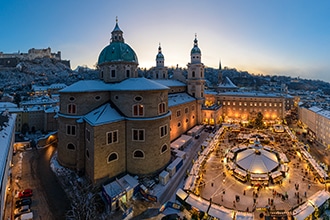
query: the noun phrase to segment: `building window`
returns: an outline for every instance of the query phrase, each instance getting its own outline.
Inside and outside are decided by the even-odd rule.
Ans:
[[[115,70],[111,70],[111,77],[109,78],[115,78],[116,77],[116,73]]]
[[[139,117],[144,115],[144,106],[141,104],[135,104],[137,105],[133,105],[133,116],[139,116]]]
[[[90,156],[89,151],[90,150],[86,149],[86,157],[89,159]]]
[[[91,135],[90,130],[86,128],[86,139],[89,143],[90,141]]]
[[[195,77],[195,71],[192,72],[192,77]]]
[[[75,97],[72,97],[72,96],[68,99],[72,102],[75,101]]]
[[[181,122],[178,122],[177,127],[181,127]]]
[[[68,109],[67,109],[69,114],[75,114],[76,112],[76,105],[71,103],[72,104],[68,104]]]
[[[163,125],[165,126],[161,126],[160,129],[160,137],[163,137],[167,135],[168,133],[168,125]]]
[[[159,104],[158,108],[159,114],[165,113],[166,109],[166,105],[165,102],[163,102]]]
[[[193,111],[195,110],[195,106],[193,104],[191,107],[192,112]]]
[[[168,149],[168,146],[165,144],[164,144],[161,149],[161,154],[165,153]]]
[[[181,110],[177,110],[176,114],[178,118],[179,117],[181,116]]]
[[[143,160],[144,156],[144,152],[140,150],[135,150],[133,154],[133,158],[142,158]]]
[[[107,132],[106,134],[108,135],[106,135],[107,139],[107,144],[118,143],[118,130],[114,130],[116,131]]]
[[[75,150],[75,146],[71,143],[70,142],[67,146],[67,149],[71,150]]]
[[[135,141],[144,141],[145,139],[145,130],[143,129],[132,129],[132,140]]]
[[[126,70],[126,77],[129,78],[130,76],[130,70]]]
[[[76,126],[74,125],[67,125],[66,128],[66,134],[69,135],[75,136],[76,134]]]
[[[189,108],[187,106],[185,109],[185,113],[186,115],[189,111]]]
[[[108,158],[107,162],[110,163],[110,162],[118,160],[118,154],[115,152],[111,153],[108,157]]]
[[[101,99],[101,97],[99,96],[95,96],[95,100],[97,100],[97,101]]]

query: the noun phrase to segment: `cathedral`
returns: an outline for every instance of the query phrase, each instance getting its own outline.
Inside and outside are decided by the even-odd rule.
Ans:
[[[58,160],[61,165],[75,170],[79,173],[86,175],[93,185],[100,185],[125,173],[141,176],[153,175],[163,170],[171,161],[171,151],[170,146],[171,142],[196,125],[202,124],[202,106],[204,102],[204,65],[201,61],[201,51],[198,46],[197,36],[195,36],[190,55],[192,60],[188,64],[188,74],[185,82],[172,79],[168,79],[167,69],[164,64],[164,58],[160,44],[156,58],[156,65],[152,70],[152,75],[150,79],[139,77],[137,72],[138,64],[138,58],[133,49],[124,41],[123,32],[120,28],[117,20],[111,35],[110,43],[101,52],[98,59],[99,75],[99,80],[83,80],[66,87],[60,91],[60,109],[58,115]]]

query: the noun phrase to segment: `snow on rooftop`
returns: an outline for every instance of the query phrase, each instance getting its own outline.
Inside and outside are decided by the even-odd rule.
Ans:
[[[154,81],[165,86],[170,87],[177,87],[186,86],[186,84],[181,82],[177,80],[163,79],[164,80],[160,79],[156,79],[158,80],[152,80]]]
[[[329,119],[330,119],[330,111],[326,110],[322,110],[322,111],[317,112],[318,114]]]
[[[322,110],[323,109],[316,106],[312,106],[314,107],[311,107],[308,109],[316,113],[317,112],[318,112]]]
[[[16,114],[10,114],[3,112],[2,111],[0,118],[0,144],[1,148],[0,153],[0,169],[1,175],[0,180],[2,184],[3,180],[2,178],[3,178],[5,174],[6,165],[8,156],[9,156],[10,148],[12,148],[11,144],[12,137],[15,133],[15,128]]]
[[[274,93],[270,93],[254,92],[234,92],[230,91],[232,92],[221,92],[217,94],[225,96],[227,95],[236,96],[254,97],[256,96],[261,97],[261,96],[264,97],[273,97],[278,98],[282,97],[282,95]]]
[[[75,93],[84,92],[88,92],[107,91],[111,89],[112,84],[107,84],[100,80],[81,80],[59,91],[62,93],[66,93],[77,92]]]
[[[230,77],[225,77],[223,81],[220,85],[217,86],[220,88],[239,88],[228,78]]]
[[[16,104],[9,102],[0,102],[0,108],[17,108],[17,104]]]
[[[195,98],[186,93],[176,93],[174,94],[169,94],[168,97],[168,106],[170,107],[183,104],[197,100]]]
[[[147,79],[143,77],[139,78],[129,78],[119,83],[113,84],[111,90],[116,91],[139,91],[162,90],[166,90],[170,89],[168,87],[156,82],[152,80]]]
[[[104,124],[112,122],[120,121],[126,119],[118,113],[115,109],[111,107],[109,103],[105,104],[98,108],[84,116],[84,119],[90,124],[95,126]]]

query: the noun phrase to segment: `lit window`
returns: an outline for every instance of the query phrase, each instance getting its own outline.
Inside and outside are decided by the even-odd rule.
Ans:
[[[143,129],[132,129],[132,140],[135,141],[144,141],[145,135],[144,136],[145,130]]]
[[[118,130],[114,130],[116,131],[107,132],[107,144],[118,143]]]
[[[139,117],[144,115],[144,106],[141,104],[135,104],[137,105],[133,105],[133,116],[139,116]]]

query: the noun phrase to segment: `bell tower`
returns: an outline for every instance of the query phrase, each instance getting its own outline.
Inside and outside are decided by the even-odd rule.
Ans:
[[[198,46],[198,44],[197,35],[195,34],[194,44],[190,54],[191,58],[191,62],[187,65],[188,69],[187,86],[188,94],[196,98],[199,106],[198,107],[198,115],[197,119],[199,124],[202,123],[201,110],[202,106],[204,102],[204,86],[205,82],[204,73],[204,65],[201,61],[201,51]]]

